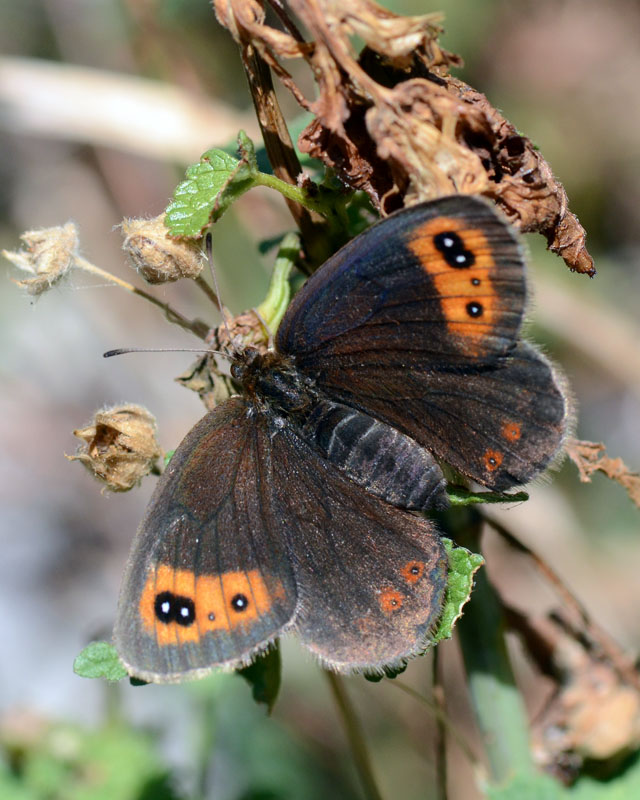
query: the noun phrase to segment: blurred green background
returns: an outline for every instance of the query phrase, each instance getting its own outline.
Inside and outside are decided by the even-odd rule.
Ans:
[[[91,638],[109,638],[125,555],[153,486],[152,477],[127,495],[103,495],[84,469],[63,459],[76,448],[71,431],[86,422],[96,408],[121,401],[141,402],[157,416],[162,446],[170,450],[203,413],[198,398],[172,382],[192,361],[185,353],[142,355],[102,361],[101,352],[118,346],[197,346],[197,342],[139,300],[80,274],[34,303],[9,281],[17,274],[7,264],[0,296],[0,471],[0,607],[4,609],[0,653],[0,776],[0,798],[109,798],[113,800],[202,797],[230,800],[363,796],[322,671],[292,640],[284,643],[283,691],[271,719],[252,700],[248,686],[236,675],[219,675],[194,686],[136,688],[83,680],[72,674],[72,659]],[[236,48],[205,0],[0,0],[0,248],[16,249],[20,231],[76,221],[85,257],[119,276],[136,280],[124,261],[117,224],[126,216],[152,216],[163,210],[186,165],[210,147],[226,145],[240,126],[255,135],[257,129]],[[535,141],[568,191],[571,207],[585,227],[599,274],[594,280],[570,274],[539,237],[529,236],[534,296],[531,333],[568,375],[576,401],[578,437],[606,442],[609,453],[640,469],[640,47],[640,5],[632,0],[458,0],[387,3],[386,7],[402,13],[445,12],[444,46],[465,58],[459,75],[481,91],[522,131]],[[640,646],[640,553],[638,513],[620,487],[597,475],[591,485],[580,484],[574,466],[565,464],[553,481],[533,486],[529,503],[493,514],[549,560],[602,626],[632,653]],[[363,722],[382,795],[409,799],[434,797],[433,720],[428,710],[387,681],[374,685],[354,676],[345,682]],[[275,194],[258,189],[244,196],[215,228],[214,251],[224,301],[235,313],[260,302],[274,255],[259,255],[257,244],[292,227],[285,205]],[[489,542],[489,567],[513,605],[541,614],[558,600],[520,563],[516,569],[498,542]],[[448,715],[473,743],[476,739],[456,642],[442,644]],[[156,291],[186,314],[216,321],[216,314],[192,284],[186,282]],[[552,687],[536,675],[512,640],[518,679],[532,715],[541,709]],[[450,798],[474,800],[472,769],[455,744],[449,744]],[[413,661],[402,680],[423,693],[430,693],[429,657]],[[301,64],[293,70],[309,96],[314,89]],[[299,113],[292,100],[282,93],[283,108],[292,121]]]

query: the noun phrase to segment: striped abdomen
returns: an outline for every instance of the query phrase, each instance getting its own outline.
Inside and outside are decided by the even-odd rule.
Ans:
[[[369,492],[399,507],[416,510],[446,505],[445,481],[440,468],[430,453],[412,439],[393,428],[349,407],[329,400],[320,399],[314,401],[312,410],[304,415],[304,422],[294,426],[303,439],[313,446],[329,461]]]

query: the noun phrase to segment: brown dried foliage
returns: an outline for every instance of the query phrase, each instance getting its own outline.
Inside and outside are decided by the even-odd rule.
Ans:
[[[441,30],[438,15],[400,17],[367,0],[290,0],[287,10],[276,0],[270,2],[282,22],[284,31],[267,22],[263,6],[258,0],[213,0],[218,19],[241,45],[250,81],[255,78],[250,65],[251,52],[269,66],[302,107],[316,116],[299,138],[300,149],[325,162],[348,186],[365,191],[383,215],[404,205],[453,193],[482,194],[494,200],[521,232],[539,231],[546,237],[550,249],[562,256],[570,269],[593,276],[596,270],[585,246],[585,232],[569,209],[566,193],[530,140],[520,134],[490,103],[484,95],[449,74],[450,67],[461,65],[459,57],[442,49],[437,42]],[[306,60],[317,85],[317,98],[308,100],[282,62],[294,58]],[[367,45],[359,56],[355,54],[351,39],[357,34]],[[300,34],[298,23],[309,33],[306,39]]]
[[[624,463],[621,458],[612,458],[606,455],[606,448],[604,444],[578,440],[573,439],[567,443],[566,450],[568,455],[578,468],[581,482],[591,482],[591,477],[594,472],[600,472],[621,485],[627,492],[630,498],[639,509],[640,507],[640,474],[631,471]]]
[[[616,769],[620,761],[640,746],[640,693],[636,682],[626,680],[626,675],[585,637],[572,629],[558,614],[542,619],[526,619],[528,641],[536,640],[539,652],[546,650],[547,669],[558,683],[556,690],[534,722],[532,729],[532,749],[536,763],[566,783],[573,783],[585,761],[600,762],[603,775]]]

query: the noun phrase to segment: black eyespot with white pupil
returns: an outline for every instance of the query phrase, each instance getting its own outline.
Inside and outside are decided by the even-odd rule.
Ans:
[[[466,304],[466,310],[469,316],[473,318],[477,318],[482,316],[484,310],[482,304],[472,301]]]
[[[184,596],[176,595],[169,591],[165,591],[158,594],[155,599],[154,608],[156,618],[161,622],[167,624],[174,622],[182,626],[187,627],[191,625],[195,620],[195,605],[192,599]]]
[[[459,235],[452,231],[447,231],[436,234],[433,238],[433,242],[435,247],[442,255],[446,263],[451,267],[460,269],[471,267],[475,262],[475,257],[473,253],[465,248],[463,241]]]
[[[249,602],[247,596],[241,593],[238,593],[232,598],[231,602],[231,606],[233,610],[239,613],[244,612],[248,608]]]

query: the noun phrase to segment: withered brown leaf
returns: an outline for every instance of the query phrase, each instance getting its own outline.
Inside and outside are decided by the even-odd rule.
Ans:
[[[254,47],[302,107],[313,112],[315,118],[299,136],[299,149],[326,163],[348,186],[365,191],[383,215],[407,204],[452,193],[482,194],[494,200],[520,231],[543,233],[551,250],[562,257],[571,270],[594,276],[594,263],[586,248],[584,230],[569,209],[566,192],[534,145],[501,115],[481,93],[449,74],[450,67],[462,64],[459,57],[442,49],[437,40],[442,30],[437,13],[403,18],[368,0],[290,0],[288,7],[310,36],[303,41],[296,22],[284,7],[278,7],[287,32],[268,23],[261,5],[255,0],[215,0],[217,17],[243,47]],[[307,99],[281,61],[298,57],[307,61],[318,89],[316,99]],[[367,44],[361,54],[356,54],[352,42],[356,34]]]

